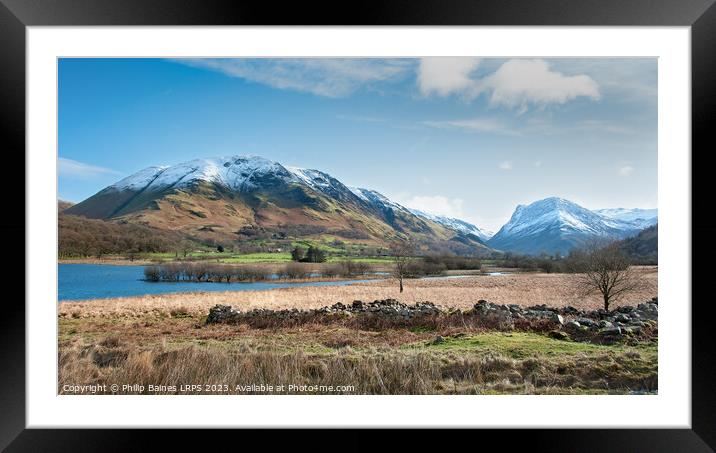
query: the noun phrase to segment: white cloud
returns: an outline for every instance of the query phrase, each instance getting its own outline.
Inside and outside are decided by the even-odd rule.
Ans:
[[[417,82],[420,92],[424,95],[448,96],[457,95],[469,100],[485,94],[491,105],[517,109],[522,113],[531,105],[544,106],[550,104],[561,104],[581,96],[593,99],[600,99],[599,87],[593,79],[585,74],[567,75],[552,69],[546,61],[538,59],[512,59],[505,62],[494,72],[481,78],[474,75],[482,60],[472,57],[430,57],[421,59],[416,68],[414,59],[342,58],[216,59],[208,58],[172,60],[189,66],[213,70],[230,76],[268,85],[275,88],[299,91],[332,98],[345,97],[362,87],[384,82],[401,80],[417,69]]]
[[[447,96],[453,94],[466,93],[475,82],[470,78],[471,72],[475,70],[479,64],[480,58],[462,57],[430,57],[428,58],[422,58],[418,70],[418,85],[420,90],[423,95],[427,95],[436,94],[442,96]]]
[[[618,169],[618,173],[620,176],[627,177],[634,173],[634,167],[628,165],[624,165],[626,166],[623,166]]]
[[[508,171],[513,169],[513,162],[511,161],[504,161],[499,164],[499,168],[502,170]]]
[[[526,110],[529,104],[537,105],[562,104],[580,96],[598,100],[600,96],[598,84],[588,75],[578,75],[568,76],[550,69],[549,64],[543,60],[512,59],[506,62],[494,73],[478,82],[475,89],[477,93],[485,91],[490,92],[490,105]]]
[[[406,75],[414,66],[409,59],[335,59],[331,58],[279,59],[212,59],[180,59],[174,61],[191,66],[217,71],[232,77],[237,77],[271,86],[275,88],[307,92],[321,96],[335,98],[348,96],[361,87],[372,83],[392,80]]]
[[[600,90],[605,92],[615,102],[631,102],[636,101],[641,102],[656,103],[658,97],[657,76],[658,58],[651,57],[649,58],[596,58],[558,59],[553,61],[553,66],[574,73],[589,73],[591,77],[599,82]]]
[[[468,99],[473,99],[484,93],[488,96],[490,105],[516,109],[520,112],[526,111],[529,105],[544,106],[551,104],[563,104],[578,97],[585,97],[596,100],[600,98],[599,85],[586,74],[568,75],[552,70],[546,61],[538,59],[512,59],[505,62],[492,74],[479,78],[470,77],[481,60],[473,58],[422,58],[418,73],[418,84],[422,95],[437,95],[441,96],[460,95]]]
[[[58,160],[58,167],[59,175],[63,177],[82,179],[89,179],[103,175],[121,175],[121,173],[114,170],[103,167],[88,164],[70,159],[60,157]]]
[[[463,205],[464,201],[459,198],[450,198],[439,195],[434,196],[422,196],[396,197],[396,201],[402,205],[413,209],[417,209],[431,214],[442,215],[450,217],[464,218]]]
[[[422,124],[431,127],[447,129],[459,129],[471,132],[486,132],[510,135],[519,135],[516,131],[511,130],[501,122],[497,120],[488,118],[473,118],[471,119],[437,121],[423,121]]]

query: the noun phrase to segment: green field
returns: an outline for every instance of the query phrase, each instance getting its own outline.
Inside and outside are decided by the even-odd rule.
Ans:
[[[233,264],[286,263],[291,262],[291,252],[259,253],[239,253],[227,252],[221,253],[214,251],[194,251],[186,254],[177,254],[173,252],[163,252],[138,254],[133,257],[133,261],[167,262],[176,260],[191,259]],[[339,253],[328,251],[327,262],[330,263],[351,260],[355,262],[374,264],[386,264],[391,262],[391,256],[355,256],[347,255],[344,250]],[[110,264],[114,261],[129,261],[128,257],[124,255],[108,255],[103,256],[101,261]],[[93,258],[62,258],[63,262],[81,261]]]

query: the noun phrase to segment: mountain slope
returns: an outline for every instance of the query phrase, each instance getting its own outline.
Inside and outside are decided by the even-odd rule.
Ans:
[[[647,228],[641,231],[635,236],[624,239],[618,242],[619,248],[636,263],[643,264],[658,264],[658,224]]]
[[[175,251],[192,246],[180,233],[155,229],[147,226],[108,222],[100,220],[65,214],[61,211],[58,216],[58,257],[76,257],[95,256],[100,257],[106,254],[117,254],[122,253],[130,255],[147,252],[164,252]]]
[[[61,212],[73,206],[75,204],[74,203],[67,201],[63,201],[65,200],[58,199],[58,212]]]
[[[477,237],[471,237],[430,219],[418,216],[375,191],[349,188],[335,178],[321,171],[290,167],[256,156],[232,156],[207,159],[198,159],[172,166],[157,166],[144,169],[106,188],[84,201],[68,209],[66,213],[93,218],[147,225],[156,228],[179,231],[191,236],[225,242],[255,240],[267,237],[319,238],[333,237],[375,245],[386,245],[392,240],[410,238],[427,250],[450,251],[462,254],[471,254],[490,251]]]
[[[478,227],[473,224],[460,219],[440,215],[436,215],[415,209],[409,210],[416,215],[433,221],[453,230],[466,234],[475,236],[484,242],[490,239],[495,234],[492,232]]]
[[[487,243],[491,248],[527,254],[552,253],[558,252],[564,254],[591,239],[600,238],[619,239],[635,234],[640,228],[635,224],[605,216],[582,207],[570,201],[555,197],[537,201],[529,205],[518,205],[511,218]]]
[[[635,224],[642,228],[647,228],[658,223],[658,209],[645,209],[635,208],[631,209],[619,208],[598,209],[593,212],[615,219],[630,222]]]

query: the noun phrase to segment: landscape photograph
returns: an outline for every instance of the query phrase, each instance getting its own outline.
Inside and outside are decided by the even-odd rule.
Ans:
[[[57,393],[64,395],[606,395],[653,395],[658,393],[658,227],[657,58],[496,58],[427,56],[423,58],[62,58],[58,59],[57,240]]]

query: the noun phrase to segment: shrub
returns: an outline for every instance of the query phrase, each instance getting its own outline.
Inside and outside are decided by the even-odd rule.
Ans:
[[[405,272],[405,276],[409,278],[418,278],[423,276],[438,275],[443,275],[447,268],[444,263],[435,263],[418,260],[407,262]]]
[[[304,248],[296,246],[291,252],[291,254],[292,260],[298,262],[304,260],[306,251]]]
[[[481,260],[477,258],[443,254],[444,255],[432,255],[424,258],[424,262],[431,264],[444,265],[447,270],[477,270],[481,269]]]
[[[370,265],[366,263],[353,261],[353,260],[348,259],[339,262],[334,265],[332,272],[343,277],[349,277],[361,275],[365,275],[371,271]]]
[[[145,266],[144,271],[145,279],[148,281],[157,282],[161,280],[161,271],[159,266]]]
[[[326,261],[326,256],[324,251],[314,246],[310,246],[308,249],[304,258],[299,261],[305,262],[316,263],[321,263]]]
[[[310,270],[303,265],[299,263],[290,263],[285,266],[283,271],[282,276],[288,279],[299,279],[306,278],[310,276]]]

